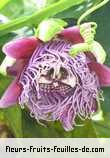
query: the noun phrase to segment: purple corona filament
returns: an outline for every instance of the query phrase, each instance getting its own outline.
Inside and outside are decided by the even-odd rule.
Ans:
[[[40,44],[40,46],[36,49],[31,58],[28,64],[24,70],[21,74],[19,82],[23,85],[23,90],[19,98],[19,104],[22,106],[26,105],[31,111],[31,115],[39,121],[44,120],[48,121],[52,121],[59,120],[66,131],[72,130],[76,124],[76,118],[79,117],[82,119],[87,119],[91,118],[92,114],[97,111],[97,98],[99,95],[100,90],[99,81],[97,76],[94,72],[90,72],[87,63],[88,61],[86,56],[83,52],[73,58],[69,56],[68,52],[72,46],[72,43],[63,39],[58,39],[56,38],[49,42]]]

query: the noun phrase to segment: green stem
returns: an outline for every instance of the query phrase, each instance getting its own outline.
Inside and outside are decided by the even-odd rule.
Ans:
[[[72,6],[77,5],[85,0],[79,0],[81,1],[75,0],[61,0],[51,5],[50,6],[45,8],[40,11],[35,12],[35,13],[28,17],[24,17],[13,20],[10,22],[6,24],[1,24],[0,27],[0,36],[20,28],[26,26],[33,26],[31,25],[37,26],[37,24],[38,24],[44,19],[51,17],[60,12],[71,7]]]
[[[110,0],[103,0],[102,2],[95,6],[86,11],[84,14],[82,14],[77,23],[78,26],[80,26],[81,21],[87,16],[89,15],[96,10],[103,6],[107,3],[110,2]]]

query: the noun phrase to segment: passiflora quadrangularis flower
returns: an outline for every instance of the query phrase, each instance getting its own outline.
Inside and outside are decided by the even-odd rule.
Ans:
[[[14,76],[15,78],[2,97],[0,101],[0,107],[5,108],[13,105],[18,103],[23,109],[25,105],[29,110],[32,117],[39,121],[45,120],[48,121],[54,121],[59,120],[66,131],[72,130],[76,124],[76,118],[78,117],[82,119],[90,119],[94,113],[96,113],[99,109],[98,103],[100,99],[104,99],[101,96],[102,92],[101,87],[106,86],[110,86],[110,69],[105,65],[100,62],[99,57],[99,53],[97,56],[97,50],[93,51],[96,47],[90,52],[85,51],[81,51],[73,57],[68,54],[73,51],[75,46],[81,43],[85,44],[85,40],[80,32],[79,27],[76,26],[68,28],[63,29],[58,25],[55,32],[51,32],[51,37],[41,39],[45,37],[43,33],[39,32],[41,27],[42,29],[43,23],[37,31],[37,37],[27,37],[20,39],[15,40],[5,44],[3,47],[3,52],[8,56],[14,59],[14,62],[12,66],[8,66],[6,70],[8,74]],[[64,23],[61,24],[64,26]],[[98,45],[97,43],[94,44]],[[105,53],[104,56],[105,59]]]

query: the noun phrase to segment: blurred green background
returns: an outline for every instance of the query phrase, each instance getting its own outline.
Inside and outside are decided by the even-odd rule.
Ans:
[[[32,137],[30,138],[37,137],[54,137],[85,138],[83,137],[90,138],[103,137],[110,138],[110,88],[105,88],[103,89],[104,93],[105,101],[101,103],[102,108],[104,115],[104,120],[102,121],[92,121],[88,120],[84,122],[83,123],[84,126],[80,127],[75,127],[75,129],[71,132],[65,132],[61,126],[58,122],[47,123],[47,128],[43,127],[40,125],[33,119],[30,116],[25,110],[23,110],[18,106],[17,105],[13,107],[1,110],[0,111],[0,137],[25,137],[27,138]],[[3,17],[3,15],[7,17],[8,21],[22,16],[29,16],[36,11],[40,11],[38,10],[44,8],[59,0],[29,0],[31,1],[25,0],[0,0],[0,21],[6,21]],[[97,22],[98,26],[96,38],[97,42],[98,41],[102,44],[105,49],[107,53],[107,57],[106,64],[110,66],[110,10],[110,3],[107,4],[107,5],[101,8],[93,13],[84,20],[89,21],[93,21]],[[94,5],[97,5],[102,0],[85,0],[84,2],[79,5],[77,5],[66,10],[54,16],[65,20],[70,24],[68,25],[74,25],[76,22],[79,16]],[[33,32],[32,28],[26,27],[13,32],[8,33],[3,36],[0,36],[0,64],[4,58],[4,54],[2,52],[2,46],[7,42],[13,39],[20,37],[26,36],[30,36],[34,33]],[[3,93],[9,84],[11,82],[12,78],[0,75],[0,95],[1,97]]]

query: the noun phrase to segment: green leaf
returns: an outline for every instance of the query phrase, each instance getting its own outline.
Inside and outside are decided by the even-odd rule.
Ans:
[[[5,5],[6,7],[6,4],[11,0],[4,0],[6,1],[2,0],[0,2],[0,11]]]
[[[41,1],[37,0],[36,1],[38,10],[39,9],[45,8],[45,7],[50,5],[54,3],[60,1],[58,0],[39,0]]]
[[[94,0],[85,0],[84,2],[75,6],[73,6],[66,10],[62,12],[57,14],[57,15],[54,16],[57,18],[67,19],[70,18],[79,18],[84,12],[88,10],[92,7],[95,6],[101,2],[103,1],[101,0],[96,0],[98,1]]]
[[[22,112],[20,107],[18,106],[12,106],[14,107],[10,107],[4,110],[4,115],[7,122],[10,128],[10,129],[15,137],[20,138],[24,137],[23,136],[22,125]]]
[[[85,0],[68,0],[70,1],[66,0],[61,0],[51,5],[50,6],[43,9],[34,13],[30,16],[26,17],[23,17],[13,20],[10,22],[6,24],[1,24],[0,27],[0,35],[3,35],[9,32],[20,28],[26,26],[32,26],[32,25],[36,26],[43,20],[50,17],[51,15],[51,17],[62,11],[67,9],[72,6],[74,6],[83,2]]]
[[[54,126],[53,127],[51,122],[50,124],[48,123],[47,122],[45,128],[44,126],[39,124],[34,118],[31,118],[31,117],[27,111],[23,110],[22,126],[23,130],[23,137],[26,138],[31,138],[29,137],[34,138],[42,138],[55,137],[59,137],[59,135],[55,129]]]
[[[106,113],[104,116],[104,120],[102,121],[98,121],[93,123],[94,128],[98,137],[103,138],[110,138],[110,120],[109,122],[110,118],[110,113]]]
[[[31,2],[26,0],[5,0],[1,0],[5,2],[5,5],[1,8],[0,7],[0,12],[6,16],[10,19],[12,19],[23,16],[32,14],[33,13],[37,10],[38,10],[37,5],[37,4],[36,0],[31,0]],[[5,1],[6,1],[8,2],[6,3]]]

